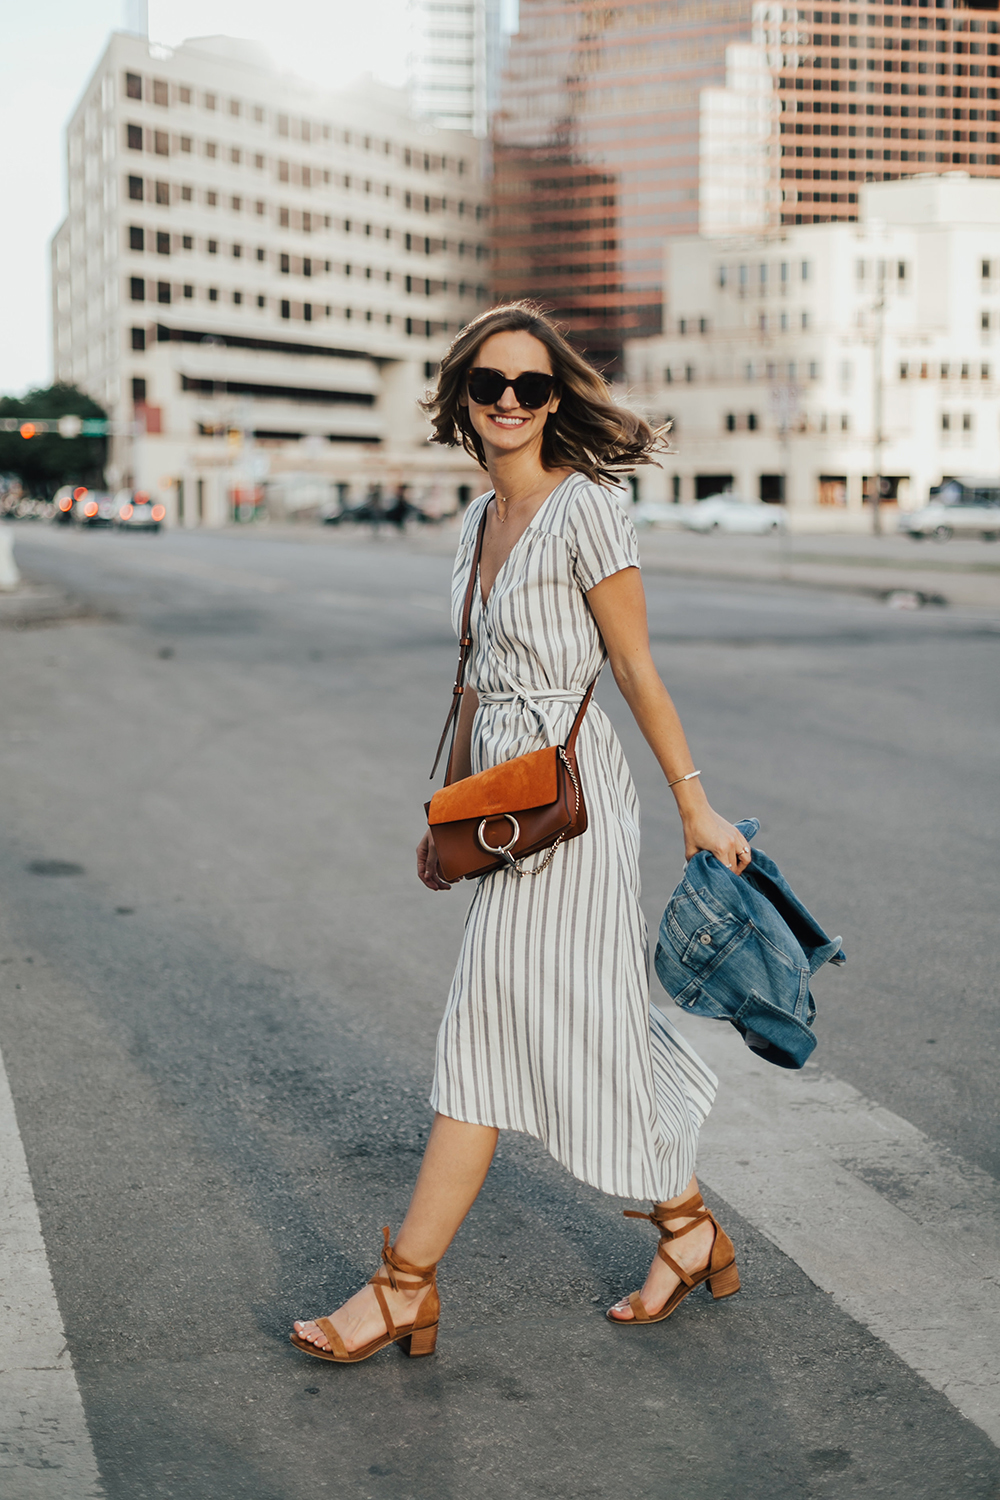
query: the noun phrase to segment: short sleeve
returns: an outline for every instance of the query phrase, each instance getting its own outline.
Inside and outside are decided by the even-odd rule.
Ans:
[[[596,484],[585,484],[574,493],[569,520],[568,537],[574,560],[574,572],[580,588],[586,593],[607,577],[627,568],[640,566],[636,533],[621,504],[609,490]]]

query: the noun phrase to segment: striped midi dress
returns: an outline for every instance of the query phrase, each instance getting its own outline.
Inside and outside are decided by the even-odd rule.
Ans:
[[[698,1131],[713,1101],[717,1080],[661,1011],[650,1004],[646,924],[639,903],[639,808],[627,763],[610,722],[595,701],[586,714],[576,747],[590,824],[583,835],[561,846],[537,878],[502,869],[481,878],[475,888],[437,1045],[431,1107],[453,1119],[532,1134],[577,1178],[611,1195],[660,1201],[681,1193],[694,1169]],[[480,697],[471,737],[473,772],[565,739],[584,692],[607,657],[585,594],[605,577],[639,564],[635,532],[613,493],[576,473],[557,486],[540,508],[502,567],[484,607],[479,586],[474,593],[469,681]],[[453,579],[453,618],[457,629],[486,494],[470,505],[462,530]]]

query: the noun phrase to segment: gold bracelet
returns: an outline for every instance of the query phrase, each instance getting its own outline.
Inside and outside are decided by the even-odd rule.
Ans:
[[[667,784],[669,788],[701,776],[700,770],[695,770]]]

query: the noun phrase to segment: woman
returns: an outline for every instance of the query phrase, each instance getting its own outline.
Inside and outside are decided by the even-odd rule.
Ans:
[[[500,1128],[533,1133],[578,1178],[612,1195],[650,1199],[661,1240],[643,1289],[611,1307],[607,1316],[621,1324],[660,1320],[702,1281],[719,1297],[739,1289],[731,1242],[702,1204],[693,1170],[698,1129],[713,1100],[716,1081],[663,1014],[649,1006],[645,923],[639,906],[639,807],[622,751],[608,719],[594,703],[584,718],[576,749],[589,817],[588,831],[519,871],[505,868],[478,881],[439,1038],[432,1100],[436,1114],[410,1206],[394,1246],[386,1229],[382,1269],[331,1317],[294,1323],[293,1342],[305,1352],[340,1362],[361,1360],[392,1341],[413,1355],[433,1352],[439,1309],[434,1272],[485,1180]],[[460,778],[564,738],[588,685],[605,660],[671,786],[681,819],[687,857],[706,849],[739,873],[751,860],[746,840],[708,804],[678,717],[650,656],[635,534],[618,500],[602,483],[663,451],[662,435],[610,401],[604,382],[531,303],[487,311],[459,334],[445,358],[433,400],[435,442],[465,446],[488,472],[492,488],[468,508],[456,559],[453,595],[457,627],[480,522],[488,515],[472,616],[473,655],[457,729],[454,775]],[[429,829],[417,850],[418,876],[431,891],[447,891]]]

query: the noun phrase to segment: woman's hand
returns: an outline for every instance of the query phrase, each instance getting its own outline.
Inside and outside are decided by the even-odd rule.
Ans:
[[[681,814],[685,843],[685,858],[689,859],[698,852],[703,850],[712,853],[725,865],[739,875],[751,864],[751,852],[749,842],[735,827],[716,813],[706,802],[703,806]]]
[[[435,891],[451,889],[451,884],[445,881],[439,870],[437,853],[432,834],[428,828],[417,847],[417,871],[419,879],[428,889]]]

